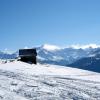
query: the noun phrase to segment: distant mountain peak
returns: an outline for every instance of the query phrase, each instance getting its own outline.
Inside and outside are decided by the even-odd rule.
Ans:
[[[93,48],[91,49],[100,48],[100,45],[94,44],[81,45],[79,44],[70,45],[65,47],[61,47],[54,45],[49,44],[45,44],[41,46],[42,48],[49,51],[53,51],[67,48],[78,49],[88,49]]]
[[[15,52],[10,50],[6,48],[5,48],[3,52],[5,54],[13,54]]]
[[[100,48],[100,45],[94,44],[89,44],[85,45],[75,44],[77,45],[72,45],[69,47],[76,49],[83,49],[94,48],[92,49],[96,48]]]
[[[60,50],[61,48],[57,46],[48,44],[44,44],[43,46],[42,44],[42,48],[47,50],[50,51]]]

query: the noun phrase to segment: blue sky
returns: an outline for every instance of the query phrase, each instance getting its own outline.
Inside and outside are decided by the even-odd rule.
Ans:
[[[85,44],[94,43],[99,44],[100,36],[100,0],[0,0],[0,50],[4,50],[6,48],[13,50],[17,50],[15,49],[26,47],[24,46],[33,47],[39,45],[45,44],[45,43],[49,44],[53,44],[61,46],[64,46],[72,44]]]

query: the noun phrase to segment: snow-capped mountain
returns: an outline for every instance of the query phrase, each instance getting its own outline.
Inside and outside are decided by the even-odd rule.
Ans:
[[[83,49],[87,49],[90,48],[95,49],[96,48],[100,48],[100,45],[95,44],[91,44],[85,45],[75,44],[77,45],[71,45],[70,47],[77,49],[81,49],[79,48]]]
[[[61,48],[63,47],[57,47],[59,46],[45,44],[45,45],[40,46],[36,48],[37,50],[38,55],[37,58],[38,62],[43,63],[53,64],[60,65],[68,65],[82,58],[95,56],[97,51],[99,52],[100,50],[100,46],[98,45],[93,44],[85,45],[81,46],[83,45],[73,45],[65,47]],[[14,57],[18,56],[18,52],[16,52],[12,54],[8,54],[6,53],[0,52],[0,59],[7,59],[16,58]]]
[[[56,46],[48,45],[47,44],[42,46],[38,48],[37,47],[38,57],[38,61],[42,63],[56,64],[61,65],[67,65],[72,63],[82,58],[92,56],[96,53],[93,53],[97,50],[99,50],[99,46],[93,45],[94,44],[83,46],[78,46],[80,45],[76,46],[78,45],[74,46],[75,45],[64,48],[61,48]]]
[[[62,49],[61,48],[57,46],[53,45],[51,45],[45,44],[41,46],[41,48],[46,50],[49,51],[54,51]]]
[[[0,59],[15,59],[16,58],[18,54],[16,53],[8,54],[10,53],[1,52],[0,50]]]
[[[100,49],[96,49],[93,53],[93,54],[88,57],[82,58],[71,64],[69,66],[83,69],[88,70],[95,71],[96,72],[100,72]]]

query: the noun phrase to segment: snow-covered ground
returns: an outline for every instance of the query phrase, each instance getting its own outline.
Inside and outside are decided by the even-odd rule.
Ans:
[[[42,64],[33,65],[18,61],[14,61],[16,62],[11,62],[4,64],[1,63],[0,66],[0,100],[100,100],[100,74],[98,73],[82,70],[80,69],[67,67],[54,65],[40,65]]]

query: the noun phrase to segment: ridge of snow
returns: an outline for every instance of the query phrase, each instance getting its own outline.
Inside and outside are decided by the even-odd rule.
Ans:
[[[38,65],[31,64],[33,65],[30,64],[18,61],[14,61],[16,62],[11,62],[4,64],[0,64],[0,70],[4,70],[8,71],[21,73],[35,75],[61,75],[76,76],[80,76],[78,75],[83,76],[85,75],[86,77],[86,73],[88,75],[89,74],[93,74],[100,75],[99,73],[88,71],[76,68],[67,67],[63,66],[55,65],[43,64],[45,65],[41,64],[36,64]]]
[[[41,46],[40,47],[48,51],[54,51],[68,48],[79,49],[86,49],[93,48],[91,49],[100,48],[100,45],[94,44],[89,44],[85,45],[77,44],[69,45],[62,47],[55,45],[47,44],[45,44]],[[6,48],[2,53],[8,54],[12,54],[16,51],[11,51]],[[24,46],[24,49],[28,49],[27,45],[25,48]]]
[[[33,65],[29,64],[23,62],[17,61],[13,62],[12,62],[4,64],[0,64],[0,70],[4,70],[9,72],[20,73],[30,75],[37,75],[35,76],[40,75],[48,75],[53,76],[51,75],[56,76],[60,76],[58,75],[65,77],[63,76],[67,76],[69,78],[80,79],[84,80],[88,80],[93,81],[100,82],[100,73],[98,73],[90,71],[80,69],[76,68],[67,67],[63,66],[55,65],[43,64],[45,65],[41,64],[36,64],[38,65],[31,64]]]
[[[95,48],[100,48],[100,45],[95,44],[91,44],[83,45],[78,44],[74,45],[68,46],[75,49],[82,49]]]
[[[5,54],[13,54],[15,52],[13,51],[8,50],[10,49],[5,48],[3,52]]]
[[[60,47],[54,45],[46,44],[45,44],[41,47],[44,49],[48,50],[49,51],[53,51],[61,49]]]
[[[53,51],[67,48],[80,49],[86,49],[93,48],[91,49],[100,48],[100,45],[94,44],[89,44],[83,45],[79,44],[69,45],[65,47],[56,46],[56,45],[45,44],[41,47],[49,51]]]

